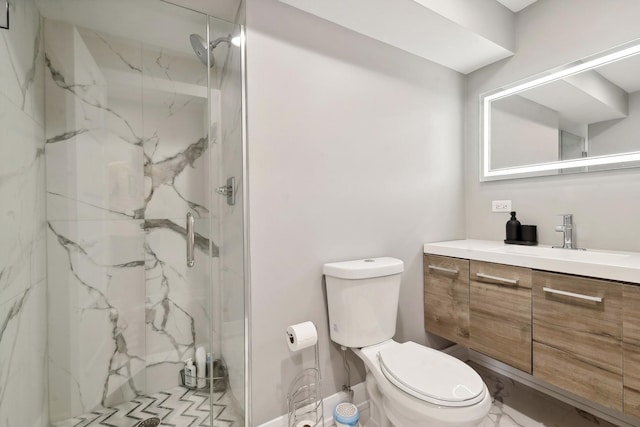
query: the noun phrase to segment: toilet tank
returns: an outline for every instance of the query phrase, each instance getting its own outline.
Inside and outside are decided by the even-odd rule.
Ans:
[[[361,348],[376,344],[392,338],[395,334],[401,275],[403,271],[403,262],[397,258],[383,257],[325,264],[322,271],[326,277],[327,300],[331,340],[346,347]]]

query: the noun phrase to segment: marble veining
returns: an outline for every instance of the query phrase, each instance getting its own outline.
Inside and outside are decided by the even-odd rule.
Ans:
[[[48,425],[47,397],[46,334],[46,308],[47,286],[45,240],[46,233],[44,179],[44,116],[43,91],[44,79],[42,26],[37,8],[32,0],[11,3],[12,20],[21,25],[12,25],[11,30],[0,30],[0,128],[4,129],[0,143],[0,213],[0,329],[0,425],[37,427]]]
[[[27,69],[22,72],[17,68],[15,63],[11,58],[8,62],[12,69],[16,80],[16,86],[21,94],[21,98],[20,109],[25,110],[28,92],[35,82],[35,76],[41,51],[41,38],[40,19],[38,19],[38,26],[35,30],[34,46],[31,50],[32,53],[30,65]],[[8,51],[11,51],[8,38],[3,31],[3,40]]]
[[[140,73],[144,72],[140,66],[141,65],[134,64],[134,61],[131,61],[125,57],[124,53],[122,53],[120,49],[116,48],[108,39],[97,32],[91,32],[97,38],[127,67],[131,70]]]
[[[210,349],[210,283],[212,258],[218,257],[218,247],[211,239],[208,185],[210,172],[206,87],[207,71],[197,59],[132,40],[128,40],[57,21],[45,20],[45,45],[47,125],[46,139],[49,295],[50,377],[50,409],[52,421],[64,420],[79,414],[110,408],[177,385],[179,369],[201,344]],[[190,211],[195,217],[195,267],[186,267],[185,216]]]
[[[144,169],[145,177],[149,178],[151,183],[148,193],[145,199],[145,207],[154,195],[155,191],[162,185],[168,185],[172,187],[178,197],[183,200],[198,217],[206,217],[209,212],[208,208],[201,204],[188,200],[179,190],[175,184],[176,177],[188,166],[194,167],[195,161],[202,156],[208,147],[208,137],[205,136],[189,146],[183,151],[160,161],[154,162],[148,157],[145,162]]]
[[[0,366],[0,425],[41,426],[79,414],[99,411],[112,421],[116,419],[114,408],[136,402],[160,390],[172,389],[177,383],[177,371],[199,345],[211,346],[213,316],[211,278],[218,275],[218,230],[211,230],[210,223],[219,213],[219,202],[211,197],[211,163],[220,161],[219,92],[207,89],[208,71],[194,56],[52,20],[42,20],[33,0],[11,2],[14,25],[10,31],[0,31],[0,72],[0,124],[10,132],[0,142],[0,199],[12,201],[0,207]],[[196,266],[190,270],[185,266],[185,213],[196,216]],[[169,425],[181,425],[179,419],[168,413],[162,417]],[[233,421],[217,415],[213,425],[231,425]],[[211,70],[211,81],[218,81],[218,69]],[[183,394],[178,400],[193,399]]]
[[[61,417],[65,412],[62,407],[80,412],[91,409],[96,405],[109,406],[125,398],[130,398],[143,394],[145,385],[142,375],[145,365],[144,330],[144,287],[135,285],[144,283],[144,262],[142,221],[113,221],[100,224],[49,221],[48,247],[50,283],[49,334],[50,339],[51,405],[52,416]],[[70,384],[74,385],[69,396],[58,393]]]
[[[66,396],[57,394],[52,395],[52,414],[59,420],[69,413],[80,413],[98,407],[109,407],[152,390],[170,388],[176,384],[176,374],[186,357],[192,357],[196,346],[206,344],[208,325],[206,298],[208,239],[198,234],[195,269],[187,269],[184,263],[184,254],[174,248],[184,246],[184,230],[169,220],[133,221],[87,221],[81,222],[49,221],[50,294],[50,336],[55,338],[51,344],[50,367],[52,375],[51,390],[67,388],[64,384],[72,384],[70,401],[60,402]],[[98,346],[87,346],[86,342],[95,342]],[[153,374],[145,374],[148,368]]]
[[[614,427],[614,425],[593,415],[564,403],[529,387],[474,363],[469,364],[481,375],[493,398],[493,403],[488,415],[480,426],[485,427],[540,427],[544,426],[555,427]]]
[[[203,246],[196,245],[195,264],[193,268],[186,267],[184,251],[175,251],[176,247],[184,248],[184,232],[167,227],[157,227],[159,220],[145,220],[145,233],[146,321],[147,368],[151,371],[147,385],[149,390],[161,390],[175,385],[177,370],[181,368],[185,359],[192,356],[197,345],[207,345],[209,337],[208,295],[209,271],[208,240],[201,236],[196,238]],[[196,220],[196,228],[204,221]],[[172,224],[180,230],[172,221],[165,221]]]
[[[59,22],[46,20],[47,110],[47,160],[53,166],[48,173],[48,207],[50,219],[104,219],[122,217],[139,218],[176,218],[191,212],[202,219],[209,216],[207,184],[209,177],[209,139],[204,120],[207,107],[206,98],[176,91],[185,80],[197,85],[202,79],[206,84],[206,70],[195,59],[174,58],[162,50],[131,41],[124,41]],[[76,161],[72,176],[61,172],[60,163]],[[161,75],[169,84],[158,84],[156,75]],[[67,111],[62,106],[75,103],[75,111]],[[171,75],[175,68],[186,75]],[[70,44],[76,47],[74,52],[68,52]],[[129,90],[131,85],[139,90]]]
[[[104,82],[94,81],[75,83],[68,83],[60,70],[55,68],[49,55],[45,53],[45,64],[49,72],[48,77],[61,89],[69,92],[80,102],[86,105],[103,111],[116,118],[124,124],[129,131],[131,135],[120,135],[120,138],[129,143],[137,146],[141,146],[143,142],[143,138],[137,135],[134,128],[125,117],[104,103],[102,96],[97,96],[94,90],[96,86],[106,85]]]
[[[42,54],[43,50],[41,20],[35,3],[31,0],[26,0],[18,4],[12,4],[12,14],[14,22],[19,22],[21,26],[15,26],[8,30],[0,30],[0,57],[4,58],[0,65],[0,78],[2,82],[0,86],[0,93],[5,97],[5,101],[11,102],[18,108],[27,114],[40,125],[44,125],[44,112],[42,107],[43,95],[43,79]]]

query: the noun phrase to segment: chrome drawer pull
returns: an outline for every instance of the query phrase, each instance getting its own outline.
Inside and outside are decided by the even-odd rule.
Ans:
[[[457,269],[452,269],[440,267],[432,265],[428,265],[428,268],[434,270],[447,273],[454,274],[459,274],[459,270]]]
[[[575,293],[566,291],[559,290],[546,287],[543,287],[543,291],[548,293],[561,295],[575,298],[585,300],[592,301],[600,303],[604,301],[602,297],[598,297],[580,294]]]
[[[518,285],[519,280],[515,279],[509,279],[495,276],[489,275],[482,273],[476,273],[476,277],[483,279],[491,280],[502,283],[515,286]]]

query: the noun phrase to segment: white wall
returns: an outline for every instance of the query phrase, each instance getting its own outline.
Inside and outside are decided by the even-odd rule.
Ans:
[[[252,331],[252,425],[258,425],[286,412],[286,391],[302,364],[311,362],[313,351],[291,355],[284,340],[285,326],[306,320],[314,320],[319,330],[325,396],[334,393],[345,383],[340,351],[329,341],[321,266],[326,262],[386,255],[405,261],[397,339],[427,343],[423,322],[422,243],[465,237],[463,187],[463,76],[449,70],[354,33],[273,0],[251,0],[247,3],[249,180]],[[352,382],[361,381],[362,366],[359,362]]]
[[[640,31],[637,21],[640,14],[640,3],[636,0],[610,0],[605,2],[596,0],[541,0],[518,13],[516,31],[517,51],[514,56],[468,75],[466,100],[467,172],[466,200],[467,204],[467,234],[468,238],[503,239],[508,215],[491,213],[491,199],[511,199],[522,224],[537,224],[539,241],[544,244],[558,244],[561,240],[560,234],[554,232],[554,226],[558,221],[556,214],[573,213],[578,245],[582,247],[640,251],[640,228],[636,214],[640,208],[640,169],[480,183],[478,167],[479,138],[478,125],[480,94],[543,71],[584,57],[639,37]]]

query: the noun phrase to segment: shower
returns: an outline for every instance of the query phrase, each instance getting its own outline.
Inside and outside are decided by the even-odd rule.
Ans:
[[[243,33],[241,13],[233,22],[160,0],[11,0],[12,29],[0,31],[0,61],[16,73],[17,78],[0,78],[0,127],[11,138],[0,138],[0,217],[0,426],[97,426],[224,425],[245,426],[249,397],[247,315],[245,304],[244,193],[240,185],[234,209],[227,209],[211,196],[211,189],[221,186],[232,176],[244,183],[244,51],[232,45]],[[201,363],[194,384],[184,378],[185,361],[197,353]],[[197,65],[189,40],[204,64],[214,65],[211,52],[215,49],[215,67]],[[6,375],[8,369],[25,370],[29,375]],[[193,233],[187,235],[188,218],[193,218]],[[0,0],[0,17],[5,11]]]
[[[221,37],[214,40],[210,42],[208,48],[206,41],[198,34],[190,34],[190,40],[191,44],[194,51],[203,64],[207,65],[207,62],[211,68],[214,66],[214,59],[213,50],[221,43],[225,43],[229,44],[233,42],[231,35],[225,37]]]

